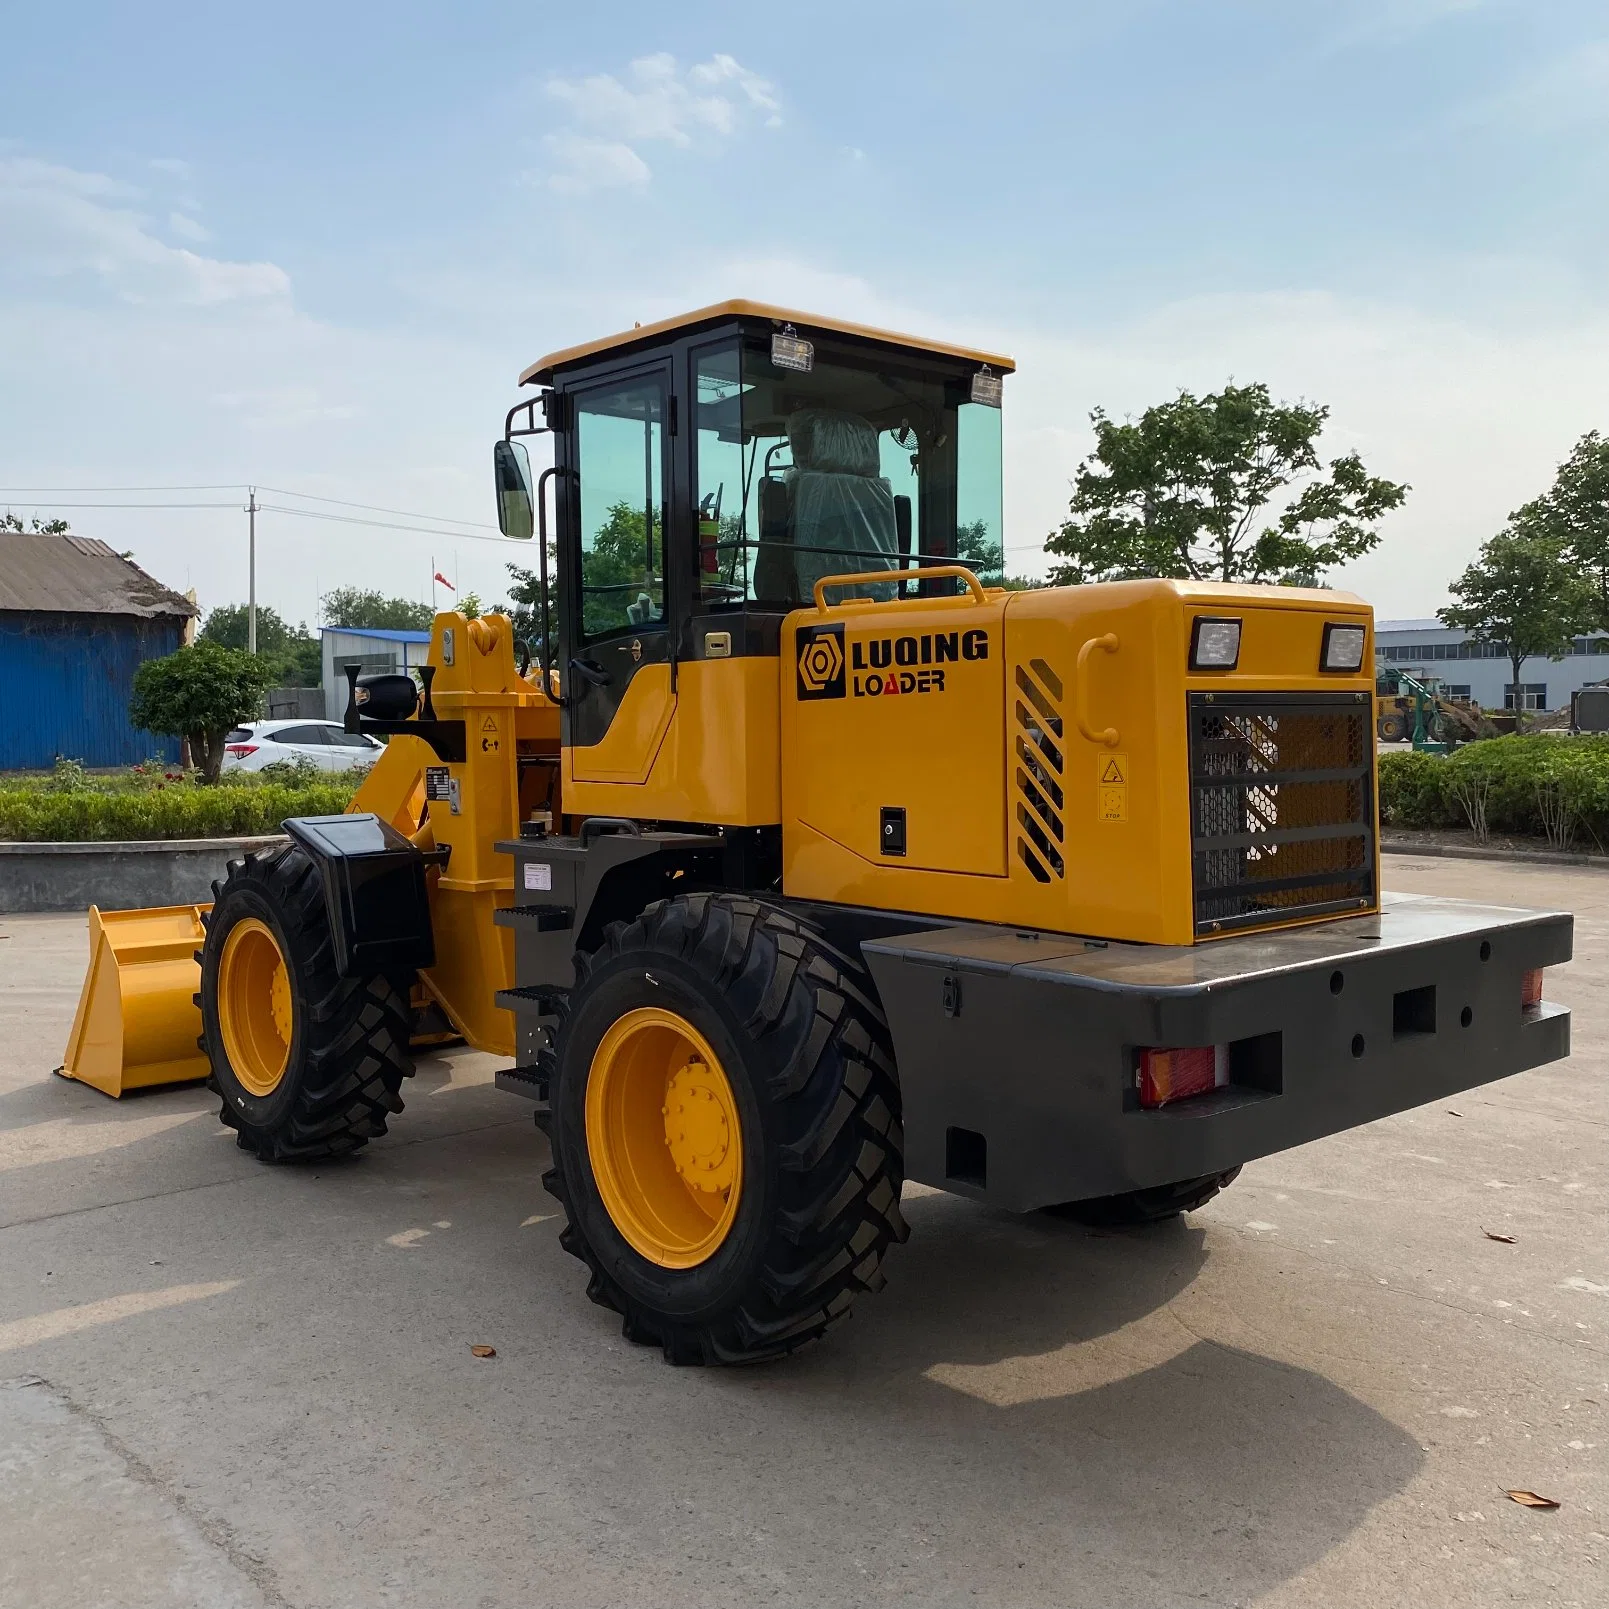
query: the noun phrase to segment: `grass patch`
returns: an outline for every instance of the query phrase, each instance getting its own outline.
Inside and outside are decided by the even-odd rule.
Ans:
[[[262,773],[235,773],[212,786],[201,785],[193,775],[163,769],[160,762],[119,772],[87,772],[73,761],[61,761],[52,773],[0,775],[0,841],[52,842],[181,839],[277,834],[285,817],[344,812],[363,778],[364,772],[329,774],[307,766],[272,767]]]

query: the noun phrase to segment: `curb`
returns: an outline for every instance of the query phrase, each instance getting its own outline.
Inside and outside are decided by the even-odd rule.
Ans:
[[[229,861],[285,841],[282,835],[257,835],[230,838],[140,841],[0,842],[0,914],[83,912],[92,904],[107,911],[211,902],[211,882],[222,876]]]
[[[1427,857],[1510,862],[1514,863],[1581,867],[1609,871],[1609,857],[1582,853],[1498,848],[1493,846],[1451,845],[1392,839],[1382,834],[1380,845],[1382,854],[1413,855]]]

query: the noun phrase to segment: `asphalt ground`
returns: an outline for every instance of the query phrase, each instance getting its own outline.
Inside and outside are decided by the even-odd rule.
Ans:
[[[348,1164],[266,1168],[236,1148],[199,1087],[113,1101],[56,1077],[87,948],[81,918],[0,918],[0,1605],[13,1609],[173,1606],[444,1606],[1049,1605],[1117,1609],[1180,1605],[1601,1605],[1609,1601],[1609,1087],[1609,872],[1390,857],[1388,887],[1576,911],[1576,962],[1550,973],[1548,994],[1575,1010],[1573,1059],[1248,1166],[1237,1185],[1189,1219],[1148,1231],[1096,1232],[912,1188],[905,1206],[914,1234],[888,1261],[889,1285],[825,1342],[781,1364],[727,1372],[675,1368],[621,1338],[618,1319],[589,1303],[539,1179],[547,1154],[525,1102],[492,1089],[493,1060],[464,1050],[425,1059],[389,1136]],[[1557,1511],[1519,1507],[1508,1488],[1556,1498]]]

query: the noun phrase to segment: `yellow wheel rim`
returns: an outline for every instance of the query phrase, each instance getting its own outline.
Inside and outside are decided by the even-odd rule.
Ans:
[[[737,1214],[742,1188],[742,1131],[737,1105],[720,1061],[701,1032],[672,1011],[650,1007],[626,1012],[605,1034],[591,1062],[586,1090],[585,1123],[589,1158],[602,1201],[618,1231],[639,1254],[663,1268],[690,1268],[707,1260],[723,1243]]]
[[[238,921],[226,937],[220,958],[216,994],[224,1050],[236,1078],[249,1093],[260,1098],[272,1094],[282,1080],[289,1058],[293,1024],[292,1001],[288,969],[272,929],[255,917]]]

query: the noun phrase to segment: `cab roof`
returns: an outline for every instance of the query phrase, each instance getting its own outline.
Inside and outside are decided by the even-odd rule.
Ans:
[[[968,360],[1004,373],[1013,373],[1016,365],[1011,357],[774,306],[743,299],[732,299],[548,354],[520,373],[519,384],[547,383],[559,369],[616,350],[624,353],[636,346],[653,343],[707,325],[738,318],[768,320],[779,327],[790,324],[807,337],[813,330],[851,336],[926,353]]]

